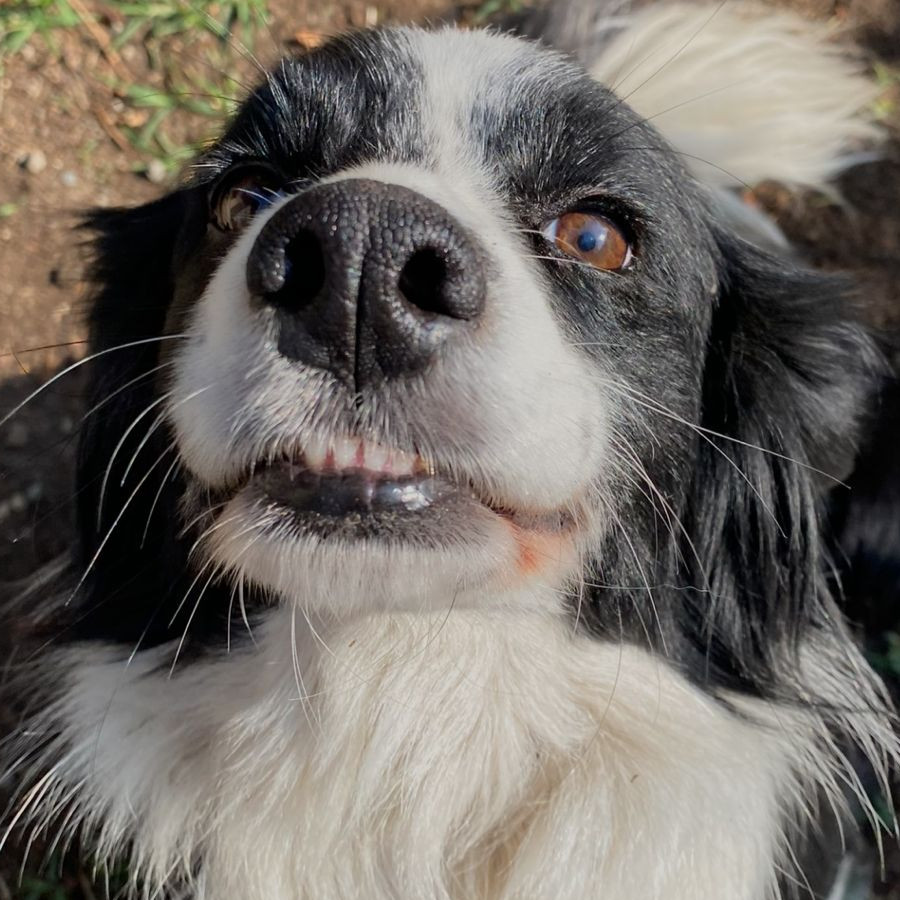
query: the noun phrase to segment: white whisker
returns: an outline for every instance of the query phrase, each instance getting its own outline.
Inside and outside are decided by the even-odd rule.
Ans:
[[[110,353],[156,342],[173,339],[184,339],[191,336],[187,334],[175,334],[143,339],[122,344],[96,352],[70,365],[55,375],[34,391],[2,417],[0,417],[0,428],[4,425],[30,402],[61,378],[85,364]]]

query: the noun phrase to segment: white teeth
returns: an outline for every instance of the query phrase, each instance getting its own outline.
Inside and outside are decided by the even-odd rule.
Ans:
[[[303,443],[303,463],[308,470],[315,472],[363,469],[373,472],[402,477],[413,476],[421,467],[421,460],[416,454],[355,438],[338,438],[327,441],[311,434]]]
[[[338,439],[333,443],[332,448],[334,460],[334,465],[337,470],[359,467],[358,451],[362,445],[358,439]]]
[[[392,474],[403,476],[410,476],[414,474],[416,463],[416,456],[399,450],[391,450],[390,469]]]
[[[374,472],[391,471],[388,467],[389,452],[387,448],[376,444],[365,444],[364,448],[365,458],[364,464],[366,468]]]
[[[328,447],[325,442],[315,436],[310,436],[304,444],[303,453],[307,466],[314,471],[321,471],[325,466]]]

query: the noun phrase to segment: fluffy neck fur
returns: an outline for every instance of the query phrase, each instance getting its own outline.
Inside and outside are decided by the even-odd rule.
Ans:
[[[26,809],[74,803],[71,818],[98,832],[101,855],[111,855],[133,841],[133,867],[149,890],[174,878],[196,900],[339,900],[501,900],[576,897],[758,900],[774,894],[774,861],[782,856],[783,829],[811,771],[822,781],[828,769],[821,722],[809,714],[742,703],[740,715],[691,686],[670,665],[637,649],[598,642],[572,632],[571,621],[550,614],[462,611],[432,616],[376,616],[315,631],[285,608],[256,630],[257,648],[194,664],[170,679],[156,659],[98,659],[95,651],[68,651],[74,681],[53,711],[55,765],[25,800]]]

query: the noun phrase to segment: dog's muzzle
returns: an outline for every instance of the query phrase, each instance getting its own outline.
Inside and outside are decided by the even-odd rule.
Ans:
[[[427,198],[402,186],[364,179],[354,179],[320,185],[303,192],[282,206],[263,227],[250,253],[246,269],[248,289],[257,302],[274,310],[279,353],[293,361],[329,371],[353,390],[421,371],[452,342],[474,329],[485,305],[485,275],[482,257],[471,236],[445,209]]]

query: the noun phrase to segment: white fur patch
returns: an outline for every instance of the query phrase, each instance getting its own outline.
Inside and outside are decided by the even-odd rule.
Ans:
[[[62,725],[61,758],[42,798],[44,805],[77,785],[78,812],[99,827],[101,852],[112,853],[134,838],[134,869],[155,884],[169,878],[189,883],[198,861],[203,863],[195,900],[356,900],[556,900],[561,897],[758,900],[769,894],[781,820],[795,784],[788,762],[806,739],[803,718],[781,711],[777,719],[762,707],[753,710],[764,722],[743,721],[691,687],[666,664],[640,651],[575,636],[564,616],[469,611],[430,616],[376,616],[312,629],[285,608],[258,629],[256,650],[195,664],[171,680],[154,668],[154,654],[143,654],[130,665],[77,650],[67,656],[68,688],[53,711]]]
[[[831,179],[882,139],[882,132],[874,123],[873,104],[879,90],[845,48],[832,40],[834,28],[793,15],[745,3],[700,4],[656,3],[628,16],[621,31],[602,49],[599,58],[587,60],[593,75],[612,89],[640,114],[648,118],[685,157],[685,163],[701,181],[714,186],[734,187],[770,179],[823,190]]]

